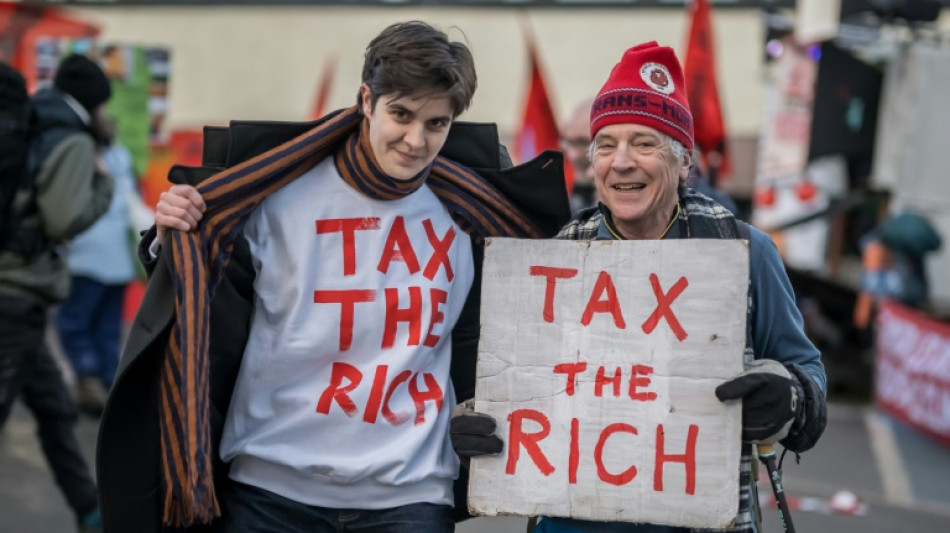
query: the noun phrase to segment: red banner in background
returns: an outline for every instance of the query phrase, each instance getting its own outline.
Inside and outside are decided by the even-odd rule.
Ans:
[[[514,140],[514,152],[513,156],[517,163],[522,163],[532,159],[545,150],[559,150],[559,131],[540,66],[537,52],[533,39],[528,37],[528,54],[530,66],[530,76],[521,123]],[[568,192],[572,190],[573,184],[573,174],[565,175]],[[566,172],[570,165],[565,165]]]
[[[716,62],[709,3],[705,0],[693,0],[689,8],[692,14],[684,68],[684,73],[690,107],[694,120],[694,140],[702,152],[702,157],[708,173],[712,163],[718,178],[729,175],[731,171],[731,163],[726,144],[727,139],[717,87]],[[718,159],[709,157],[712,152],[719,153]]]
[[[950,446],[950,324],[894,302],[884,302],[881,306],[877,320],[875,397],[877,405],[892,416]]]

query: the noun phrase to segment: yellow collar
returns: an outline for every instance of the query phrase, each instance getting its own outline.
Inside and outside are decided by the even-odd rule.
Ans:
[[[664,238],[678,218],[680,211],[680,203],[677,201],[676,208],[676,212],[663,232],[654,240],[660,240]],[[616,240],[628,240],[623,237],[613,228],[612,219],[611,217],[606,217],[605,220],[607,229]]]

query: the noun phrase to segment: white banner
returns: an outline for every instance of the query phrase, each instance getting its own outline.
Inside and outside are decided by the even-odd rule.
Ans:
[[[722,240],[626,241],[538,241],[491,239],[486,247],[482,293],[482,324],[476,387],[476,410],[495,417],[505,448],[500,455],[472,459],[469,504],[473,513],[562,516],[608,521],[627,521],[693,527],[724,527],[737,516],[741,413],[739,403],[722,404],[714,396],[715,387],[743,370],[748,282],[748,243]]]

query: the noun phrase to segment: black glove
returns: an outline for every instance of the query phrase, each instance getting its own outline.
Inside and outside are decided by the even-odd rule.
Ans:
[[[746,366],[746,370],[741,374],[717,387],[714,392],[721,402],[742,399],[742,440],[758,444],[772,444],[786,437],[796,419],[801,413],[804,406],[804,391],[797,378],[788,372],[784,366],[773,360],[764,359],[754,361]]]
[[[501,453],[503,446],[503,442],[494,432],[496,428],[496,422],[491,416],[481,413],[476,413],[473,408],[474,403],[471,399],[458,405],[454,408],[450,422],[450,435],[453,447],[464,467],[468,469],[470,457]]]

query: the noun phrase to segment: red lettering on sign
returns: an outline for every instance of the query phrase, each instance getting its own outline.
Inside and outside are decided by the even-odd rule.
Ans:
[[[659,318],[665,318],[670,327],[679,341],[682,341],[687,338],[687,334],[678,321],[671,308],[672,303],[685,289],[688,285],[688,280],[683,276],[673,285],[668,293],[664,294],[661,287],[657,275],[651,272],[650,279],[654,294],[657,299],[657,305],[654,311],[642,325],[642,329],[644,333],[649,334],[655,329],[659,322]]]
[[[607,312],[611,313],[616,327],[620,329],[625,329],[626,325],[622,315],[615,287],[609,274],[601,270],[596,281],[587,305],[582,316],[581,323],[586,326],[590,324],[592,318],[594,313],[602,313]],[[606,294],[606,299],[601,299],[605,292]]]
[[[375,424],[380,412],[387,421],[393,425],[400,425],[409,420],[410,415],[404,412],[394,413],[390,407],[390,402],[397,388],[407,382],[408,393],[415,407],[415,425],[423,424],[425,420],[426,402],[435,402],[436,413],[441,412],[444,401],[444,393],[437,379],[430,373],[421,374],[406,370],[399,373],[387,387],[386,382],[388,371],[388,365],[377,365],[372,385],[367,399],[363,418],[364,422]],[[341,362],[335,362],[332,366],[330,382],[319,398],[316,409],[317,413],[328,414],[334,401],[341,407],[346,415],[352,417],[358,413],[358,409],[350,394],[360,385],[363,375],[355,366]],[[418,379],[425,381],[425,389],[420,391]]]
[[[553,370],[555,374],[566,374],[567,376],[566,392],[568,396],[573,396],[575,391],[576,378],[577,374],[585,371],[587,366],[587,362],[579,362],[575,363],[563,363],[556,365]]]
[[[340,318],[340,325],[339,348],[342,352],[349,349],[352,343],[354,312],[355,303],[369,302],[375,301],[376,291],[372,290],[316,290],[314,293],[314,303],[336,303],[341,305]]]
[[[684,463],[686,471],[686,482],[685,493],[691,495],[695,493],[696,460],[696,444],[699,428],[694,424],[689,425],[685,454],[676,455],[665,453],[665,436],[663,424],[657,426],[656,439],[656,453],[654,475],[654,491],[663,491],[663,467],[665,463],[670,462]]]
[[[425,402],[430,401],[435,402],[437,413],[440,412],[443,404],[443,392],[434,376],[430,373],[426,373],[422,375],[428,390],[422,391],[418,390],[417,380],[419,376],[417,372],[409,383],[409,393],[413,400],[416,410],[414,425],[418,425],[424,423],[425,419]]]
[[[367,402],[363,418],[365,422],[374,424],[377,419],[377,415],[381,405],[383,394],[385,390],[385,385],[388,369],[388,365],[379,365],[376,370],[371,390]]]
[[[629,396],[631,400],[640,401],[653,401],[657,399],[657,394],[654,392],[638,392],[636,388],[649,386],[651,382],[650,378],[644,377],[636,377],[639,375],[651,375],[653,372],[653,368],[645,365],[633,365],[629,386]]]
[[[545,266],[530,266],[530,276],[544,276],[546,280],[545,296],[542,316],[545,321],[550,323],[554,321],[554,306],[553,308],[556,284],[558,279],[568,279],[573,277],[578,273],[578,269],[549,267]]]
[[[410,274],[416,274],[420,269],[419,263],[406,230],[404,217],[397,216],[390,229],[377,269],[381,273],[387,273],[392,260],[401,261],[405,263]]]
[[[598,370],[595,380],[595,397],[602,397],[603,387],[608,383],[613,385],[613,396],[618,397],[620,393],[620,388],[622,372],[620,367],[616,367],[613,378],[609,378],[605,377],[605,367],[601,366]]]
[[[430,292],[431,310],[429,326],[427,332],[426,338],[423,344],[428,347],[435,347],[441,337],[432,333],[435,325],[443,323],[444,319],[444,314],[441,310],[441,305],[447,302],[448,293],[443,290],[431,287]]]
[[[603,481],[613,485],[620,486],[628,483],[635,478],[637,471],[636,467],[632,465],[620,474],[612,474],[607,471],[603,461],[603,451],[607,440],[613,433],[620,432],[631,433],[629,434],[638,435],[636,428],[628,424],[622,423],[614,423],[607,426],[601,433],[594,451],[594,457],[599,478]]]
[[[569,453],[568,470],[569,484],[576,484],[577,480],[577,473],[579,462],[579,420],[576,418],[572,418],[571,421],[570,436],[571,436]]]
[[[423,223],[427,237],[433,248],[433,253],[426,265],[423,275],[430,280],[433,280],[439,269],[439,265],[443,265],[448,282],[453,280],[454,276],[448,253],[456,235],[454,227],[450,227],[442,239],[439,239],[436,234],[431,221],[427,218]]]
[[[351,417],[357,413],[357,407],[348,394],[358,386],[362,378],[362,374],[355,366],[340,362],[335,362],[332,366],[330,383],[321,396],[316,407],[316,413],[328,414],[331,406],[331,402],[335,400],[347,415]],[[348,381],[347,385],[342,386],[344,378]]]
[[[406,422],[411,416],[407,413],[403,412],[395,413],[390,410],[389,403],[391,398],[397,387],[411,377],[412,372],[408,370],[404,370],[396,376],[390,384],[388,388],[382,404],[382,413],[385,419],[395,426]]]
[[[355,231],[374,230],[379,229],[380,218],[376,217],[371,218],[331,219],[316,221],[316,233],[319,234],[341,232],[343,239],[343,270],[344,276],[354,275],[356,271]]]
[[[416,346],[420,343],[421,331],[422,297],[421,288],[416,286],[409,287],[410,303],[408,308],[399,308],[399,299],[398,288],[385,288],[386,304],[386,313],[384,333],[381,348],[385,349],[393,347],[399,322],[409,322],[409,331],[408,346]]]
[[[554,472],[555,468],[549,462],[537,443],[547,437],[550,432],[550,423],[545,415],[534,409],[518,409],[509,414],[507,418],[509,422],[508,451],[508,457],[506,467],[506,474],[511,475],[515,474],[517,464],[519,460],[521,447],[523,446],[534,464],[543,475],[547,476]],[[541,429],[534,433],[525,433],[522,428],[524,420],[530,420],[540,425]]]

